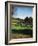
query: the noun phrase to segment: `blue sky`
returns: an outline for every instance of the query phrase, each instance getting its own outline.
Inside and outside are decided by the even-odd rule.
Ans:
[[[13,17],[18,18],[25,19],[27,17],[32,17],[32,7],[15,7],[15,11],[14,12]]]

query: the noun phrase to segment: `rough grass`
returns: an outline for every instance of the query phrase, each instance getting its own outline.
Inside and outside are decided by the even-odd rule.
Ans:
[[[24,36],[24,34],[12,33],[11,34],[11,39],[15,39],[19,38],[17,39],[22,38],[31,38],[33,36],[25,34]]]

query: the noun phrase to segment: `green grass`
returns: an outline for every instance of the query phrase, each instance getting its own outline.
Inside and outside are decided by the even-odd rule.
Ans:
[[[31,25],[23,26],[19,25],[17,26],[15,25],[10,28],[12,29],[18,29],[16,30],[23,29],[31,29],[32,31],[32,29]]]
[[[26,34],[24,32],[26,32],[26,29],[29,30],[27,31],[28,32],[28,31],[32,31],[32,28],[31,25],[28,25],[28,26],[20,26],[20,25],[19,26],[12,26],[12,28],[11,28],[12,30],[11,31],[13,32],[11,33],[12,35],[11,35],[11,38],[15,38],[16,40],[17,38],[31,38],[32,37],[32,34]],[[25,29],[25,30],[22,30],[22,29]],[[13,29],[15,29],[14,31]],[[21,29],[21,30],[20,30]]]

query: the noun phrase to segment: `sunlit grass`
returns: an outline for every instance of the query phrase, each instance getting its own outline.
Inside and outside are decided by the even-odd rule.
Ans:
[[[12,27],[11,25],[11,29],[18,29],[16,30],[23,29],[31,29],[32,31],[32,27],[30,25],[26,26],[22,26],[18,25],[18,26],[13,25]]]

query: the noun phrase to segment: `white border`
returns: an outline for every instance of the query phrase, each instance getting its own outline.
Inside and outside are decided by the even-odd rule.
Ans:
[[[23,42],[27,42],[36,41],[36,5],[30,4],[26,4],[14,3],[8,3],[8,43],[14,43]],[[33,16],[33,38],[26,38],[22,39],[24,38],[20,39],[11,39],[10,41],[10,4],[16,5],[20,5],[29,6],[34,6],[33,11],[32,18]]]

